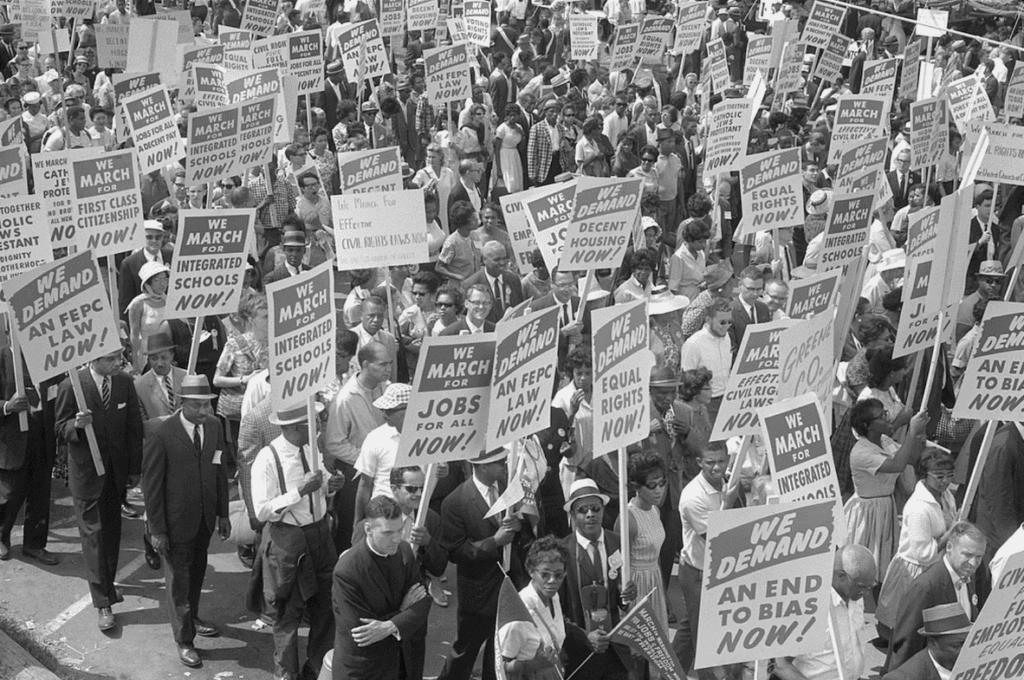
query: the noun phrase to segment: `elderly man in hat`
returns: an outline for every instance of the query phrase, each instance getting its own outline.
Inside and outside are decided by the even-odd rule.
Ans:
[[[619,621],[621,614],[637,596],[635,583],[623,584],[621,576],[623,561],[619,534],[603,529],[604,509],[609,499],[590,478],[573,481],[564,509],[570,516],[572,533],[561,541],[572,557],[559,594],[566,616],[566,638],[563,648],[568,655],[566,671],[586,680],[628,678],[631,666],[630,653],[625,647],[610,642],[608,633]]]
[[[883,680],[940,680],[950,677],[961,649],[966,641],[972,627],[971,621],[960,604],[956,603],[940,604],[923,611],[923,627],[918,630],[918,634],[926,639],[926,647],[899,667],[883,676]]]
[[[338,106],[341,101],[350,99],[342,61],[338,59],[330,62],[326,65],[326,72],[325,85],[322,93],[314,93],[313,101],[324,110],[326,118],[326,128],[332,131],[339,121]],[[332,151],[336,151],[332,135],[329,139]]]
[[[296,276],[301,272],[310,271],[310,266],[303,262],[307,248],[306,236],[304,231],[296,230],[289,230],[283,234],[280,246],[284,253],[284,261],[264,277],[264,285],[269,284],[289,277]]]
[[[511,515],[502,519],[496,515],[485,517],[498,500],[507,483],[507,447],[482,453],[471,461],[474,474],[444,499],[442,506],[442,529],[441,544],[448,552],[450,561],[457,565],[457,636],[440,677],[445,680],[469,680],[480,648],[484,646],[483,680],[495,680],[494,643],[498,595],[503,578],[500,566],[505,546],[512,545],[521,529],[520,519]],[[522,576],[517,551],[514,545],[511,575],[514,581]]]
[[[122,261],[119,269],[118,294],[119,315],[127,321],[127,309],[132,300],[141,293],[141,281],[139,273],[143,265],[150,261],[170,266],[173,254],[173,249],[165,245],[165,232],[163,224],[156,220],[145,220],[143,224],[145,236],[145,246],[129,255]]]
[[[264,598],[274,609],[274,679],[315,678],[320,670],[324,655],[333,643],[335,628],[331,607],[332,574],[337,558],[327,514],[330,507],[328,499],[344,482],[332,475],[326,482],[324,472],[309,450],[310,434],[306,402],[299,405],[279,410],[270,417],[270,422],[281,427],[281,435],[258,453],[251,469],[252,502],[258,521],[266,523],[263,530],[263,545],[260,551]],[[306,664],[299,668],[298,630],[307,612],[310,623]],[[318,402],[317,413],[323,410]]]
[[[214,416],[209,402],[215,398],[205,375],[188,375],[182,380],[180,390],[180,407],[174,416],[164,420],[152,437],[147,439],[143,459],[142,483],[145,494],[147,525],[153,548],[164,557],[167,603],[180,662],[187,667],[199,667],[203,662],[193,644],[195,636],[215,637],[220,631],[199,618],[199,601],[206,570],[209,544],[215,530],[225,540],[230,533],[228,487],[224,456],[225,444],[220,423]]]
[[[1002,294],[1005,278],[1005,274],[1002,261],[997,260],[984,260],[978,269],[977,282],[978,286],[976,291],[963,298],[957,310],[955,336],[957,343],[974,325],[973,311],[975,305],[982,300],[990,301],[999,299]]]
[[[381,139],[386,133],[384,127],[379,121],[378,117],[379,107],[374,101],[366,101],[361,105],[360,112],[361,115],[360,120],[366,132],[367,141],[370,148],[375,148],[380,146]]]

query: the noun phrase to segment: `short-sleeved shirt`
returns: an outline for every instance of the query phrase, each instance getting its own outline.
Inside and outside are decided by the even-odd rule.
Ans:
[[[396,459],[400,435],[397,429],[386,423],[369,432],[363,443],[355,467],[357,472],[372,479],[374,483],[371,497],[382,496],[393,497],[390,481],[390,474]]]
[[[710,512],[723,509],[724,492],[715,489],[706,479],[702,472],[684,488],[680,496],[679,511],[682,522],[682,559],[691,566],[699,570],[703,570],[707,528],[707,519]]]
[[[731,368],[732,357],[729,336],[716,337],[705,327],[686,340],[682,347],[680,357],[680,365],[682,370],[689,370],[701,367],[709,369],[712,373],[711,388],[713,397],[724,396]]]
[[[443,264],[452,272],[459,275],[464,279],[477,271],[480,266],[480,260],[475,242],[472,238],[463,236],[456,231],[447,236],[438,259]]]
[[[882,448],[864,438],[859,438],[852,448],[850,456],[850,466],[856,493],[861,498],[872,498],[888,496],[892,494],[900,473],[883,473],[878,471],[883,464],[892,458],[898,447],[895,441],[883,435],[882,440]]]

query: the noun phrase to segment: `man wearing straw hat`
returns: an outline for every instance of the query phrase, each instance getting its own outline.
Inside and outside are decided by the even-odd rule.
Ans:
[[[295,230],[285,231],[282,237],[280,246],[284,254],[285,261],[270,272],[264,278],[264,285],[297,275],[301,272],[310,270],[310,266],[303,262],[307,247],[305,231]]]
[[[939,680],[950,677],[958,656],[972,628],[971,621],[959,603],[940,604],[923,611],[923,627],[918,630],[919,635],[926,638],[926,648],[915,655],[897,669],[884,675],[882,680]]]
[[[251,489],[253,506],[259,521],[266,522],[261,549],[264,599],[274,607],[274,679],[295,680],[300,677],[317,677],[324,655],[334,642],[335,626],[331,606],[332,574],[337,558],[327,514],[329,492],[332,496],[337,485],[333,477],[325,487],[324,473],[309,451],[309,428],[306,403],[278,410],[270,418],[270,422],[281,427],[281,435],[258,453],[251,469]],[[298,631],[307,610],[310,624],[305,668],[299,668]]]
[[[180,407],[176,413],[162,422],[153,435],[147,439],[144,453],[142,482],[147,510],[147,525],[153,549],[164,556],[167,603],[180,662],[187,667],[199,667],[203,662],[193,644],[195,636],[216,637],[220,631],[198,618],[199,601],[206,569],[209,544],[215,529],[223,541],[230,533],[228,487],[224,456],[225,445],[219,420],[211,415],[210,401],[215,398],[205,375],[186,375],[180,386]]]

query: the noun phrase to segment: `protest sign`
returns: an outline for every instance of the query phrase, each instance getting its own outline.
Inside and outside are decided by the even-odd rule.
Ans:
[[[536,189],[529,189],[524,191],[500,196],[499,200],[503,213],[505,225],[516,257],[514,264],[521,276],[532,271],[532,255],[537,246],[536,237],[525,214],[524,201],[536,194]]]
[[[296,80],[284,74],[277,67],[244,73],[227,81],[228,104],[238,104],[269,95],[275,96],[275,112],[272,144],[290,143],[294,122],[297,94],[294,90]]]
[[[139,179],[136,169],[137,158],[134,148],[105,152],[101,149],[90,149],[89,157],[72,161],[72,205],[75,217],[75,241],[80,250],[91,250],[96,258],[134,250],[144,245],[144,235],[141,218],[142,209]]]
[[[947,84],[945,91],[951,117],[958,130],[963,134],[967,134],[969,121],[995,121],[996,117],[991,103],[986,93],[983,83],[974,75],[970,75]]]
[[[95,10],[95,0],[62,0],[59,4],[55,2],[54,5],[59,7],[60,14],[65,17],[76,19],[76,25],[80,25],[81,21],[92,18]]]
[[[697,668],[816,652],[827,647],[827,619],[829,615],[835,538],[836,504],[831,501],[803,501],[709,513],[707,524],[707,547],[705,551],[696,662]]]
[[[227,88],[225,83],[226,71],[222,66],[193,63],[192,68],[192,80],[195,84],[195,95],[194,102],[198,110],[204,110],[224,106],[228,104]]]
[[[251,70],[253,68],[251,56],[251,45],[254,39],[254,34],[250,31],[235,29],[222,25],[218,26],[219,34],[219,41],[224,47],[224,58],[223,65],[226,70],[238,72]]]
[[[241,22],[239,28],[257,35],[269,36],[275,33],[278,10],[278,0],[248,0],[245,4],[242,14]]]
[[[898,67],[901,59],[895,58],[868,61],[864,64],[862,80],[860,95],[876,95],[884,97],[888,102],[895,87]]]
[[[649,325],[646,300],[641,300],[593,310],[591,319],[593,332],[593,395],[592,399],[594,456],[602,456],[636,443],[648,436],[650,431],[649,393],[650,375],[655,359],[649,347]]]
[[[710,437],[711,441],[720,441],[735,436],[759,433],[757,409],[774,402],[778,380],[779,338],[780,332],[791,324],[792,320],[784,319],[767,323],[749,325],[744,334],[726,385],[726,391]]]
[[[903,305],[899,320],[893,353],[894,358],[902,357],[933,346],[938,331],[938,311],[927,309],[929,288],[932,278],[934,252],[929,254],[925,251],[910,258],[903,281],[902,298]],[[943,340],[952,340],[954,328],[954,315],[945,314],[942,332]],[[941,211],[936,208],[932,214],[937,219]]]
[[[808,393],[762,408],[759,414],[762,433],[775,490],[783,502],[826,499],[842,502],[830,441],[830,429],[825,420],[822,407],[814,394]]]
[[[843,269],[834,269],[805,279],[795,279],[790,282],[790,292],[785,312],[788,317],[795,319],[806,319],[824,313],[831,314],[834,310]]]
[[[597,17],[587,14],[570,14],[569,19],[571,50],[571,59],[592,60],[598,58],[598,22]]]
[[[0,122],[0,147],[17,146],[21,146],[24,142],[24,132],[20,117],[13,117]]]
[[[860,254],[863,247],[867,245],[874,201],[874,191],[861,191],[856,193],[836,195],[833,200],[833,204],[826,227],[818,268],[820,272],[842,267],[856,259]]]
[[[333,25],[327,30],[329,39],[333,38],[341,54],[345,70],[350,82],[358,82],[391,73],[388,57],[381,36],[379,26],[375,20],[371,19],[363,22],[343,24],[335,29]]]
[[[538,188],[533,198],[524,199],[525,213],[538,247],[550,271],[560,264],[568,226],[574,209],[577,181],[572,181]]]
[[[828,43],[822,51],[815,68],[814,75],[820,78],[824,81],[833,82],[840,72],[849,47],[850,39],[840,34],[834,34],[830,38]]]
[[[974,353],[968,363],[961,385],[961,390],[954,408],[954,417],[1024,422],[1024,379],[1021,375],[1024,362],[1024,303],[1012,303],[993,300],[989,302],[982,321],[980,334],[976,341]]]
[[[1010,118],[1020,118],[1024,117],[1024,69],[1016,69],[1015,67],[1008,82],[1004,99],[1003,116]]]
[[[725,99],[717,104],[710,114],[712,121],[706,143],[705,152],[704,175],[714,177],[726,173],[740,170],[746,160],[745,155],[749,133],[751,99]]]
[[[946,117],[946,102],[942,99],[933,98],[912,102],[910,106],[911,144],[911,168],[919,169],[940,163],[948,150],[948,136],[949,128]],[[990,146],[989,153],[993,152]]]
[[[116,139],[120,142],[127,141],[131,135],[131,130],[126,119],[121,102],[128,96],[142,92],[161,85],[160,73],[154,72],[143,73],[124,74],[114,73],[112,77],[115,98],[114,117],[111,127],[114,131]]]
[[[410,31],[417,31],[432,30],[436,27],[438,19],[438,0],[409,0],[406,8],[407,14],[407,29]]]
[[[121,345],[113,313],[92,252],[86,251],[35,268],[2,283],[3,294],[10,306],[13,330],[17,335],[32,379],[40,383],[80,367],[96,358],[121,350]]]
[[[493,383],[490,394],[491,414],[487,425],[486,448],[489,450],[535,433],[550,425],[550,406],[556,373],[559,332],[559,307],[550,307],[497,323]]]
[[[178,64],[172,56],[177,54],[178,38],[178,26],[176,22],[147,17],[135,17],[131,20],[127,49],[127,61],[134,73],[158,72],[162,82],[169,86],[178,83]]]
[[[935,242],[939,228],[940,206],[928,206],[908,215],[907,239],[905,246],[908,257],[931,257],[935,252]]]
[[[707,43],[707,55],[705,63],[710,67],[711,72],[712,86],[715,93],[721,94],[730,86],[731,81],[724,42],[721,38],[717,38]]]
[[[338,152],[338,161],[341,192],[347,194],[381,191],[396,192],[402,189],[400,148],[396,147],[384,147],[386,148],[349,152]]]
[[[665,680],[686,680],[686,674],[672,648],[669,633],[660,622],[661,615],[657,612],[651,598],[657,592],[653,589],[640,600],[620,621],[609,633],[610,641],[627,645],[651,664],[652,668],[657,670],[659,677]]]
[[[839,161],[839,168],[835,185],[835,191],[839,193],[850,191],[853,181],[862,171],[873,167],[884,168],[884,164],[888,151],[888,140],[884,137],[876,137],[857,142],[841,155]]]
[[[0,145],[0,197],[15,195],[28,195],[27,173],[25,164],[26,152],[23,145]],[[12,119],[20,129],[21,123],[21,117]]]
[[[917,98],[920,69],[921,53],[922,49],[920,40],[914,40],[906,44],[900,80],[899,98],[913,100]]]
[[[380,6],[380,25],[383,34],[390,37],[400,36],[404,32],[405,24],[403,8],[404,0],[382,0]]]
[[[675,40],[673,50],[676,55],[686,55],[700,48],[703,36],[707,2],[688,2],[680,4],[677,15]]]
[[[634,68],[636,52],[639,44],[640,34],[640,24],[626,24],[618,27],[616,32],[609,65],[609,72],[619,72]]]
[[[423,192],[418,190],[382,190],[331,196],[337,263],[338,270],[382,266],[413,265],[428,260],[427,229],[424,217]]]
[[[489,398],[494,360],[495,342],[493,333],[447,337],[426,337],[422,344],[412,393],[399,443],[395,466],[421,465],[473,458],[484,452],[489,408]]]
[[[740,184],[744,219],[740,228],[734,235],[734,239],[766,230],[804,225],[803,195],[799,149],[782,149],[754,156],[754,161],[740,168]]]
[[[983,157],[977,172],[976,181],[983,181],[1014,184],[1024,184],[1024,127],[999,123],[988,123],[984,126],[988,131],[990,140],[987,152]]]
[[[303,403],[307,398],[328,387],[336,378],[336,363],[335,340],[337,322],[333,290],[334,275],[330,262],[325,262],[307,271],[269,284],[266,288],[269,316],[268,366],[270,374],[270,397],[277,411]]]
[[[462,42],[453,45],[424,51],[424,65],[428,100],[435,106],[445,106],[451,102],[460,102],[470,97],[472,92],[470,77],[470,58],[467,45]]]
[[[275,96],[264,96],[252,100],[207,111],[194,113],[189,117],[188,138],[188,154],[186,160],[186,185],[191,186],[208,183],[222,177],[244,174],[249,168],[266,165],[270,161],[273,135],[275,128]]]
[[[853,147],[864,139],[872,139],[885,135],[887,115],[889,106],[889,97],[873,96],[848,95],[839,97],[827,163],[837,163],[842,153]]]
[[[804,80],[801,70],[806,47],[806,43],[795,41],[786,42],[782,50],[781,59],[777,70],[776,93],[779,96],[798,91],[804,86]],[[776,40],[776,45],[780,44]]]
[[[1024,609],[1024,588],[1021,583],[1024,572],[1024,552],[1017,551],[1010,553],[997,577],[993,571],[995,581],[984,607],[978,616],[956,658],[950,680],[1008,680],[1024,676],[1024,655],[1020,650],[1023,641],[1021,634],[1021,613]]]
[[[162,21],[176,27],[176,41],[177,45],[191,45],[196,42],[193,28],[193,24],[190,11],[186,9],[176,10],[164,10],[157,14],[147,15],[143,18],[150,20]],[[132,21],[133,24],[138,17],[134,17]]]
[[[101,68],[107,68],[128,69],[128,47],[130,24],[101,24],[95,26],[97,66]]]
[[[578,179],[573,213],[566,232],[559,271],[583,271],[608,268],[617,269],[621,264],[633,229],[640,219],[640,202],[642,191],[642,182],[639,178],[615,179],[582,176]]]
[[[831,423],[832,390],[834,378],[834,359],[835,323],[833,314],[823,313],[809,319],[797,321],[781,331],[779,338],[779,366],[776,399],[785,399],[809,393],[815,394],[823,408],[826,425]]]
[[[660,63],[668,49],[672,36],[672,30],[674,23],[674,19],[668,16],[664,17],[652,14],[644,17],[642,21],[640,39],[637,46],[636,56],[640,59],[640,64],[655,64]]]
[[[48,0],[22,0],[19,4],[20,14],[17,18],[21,28],[21,39],[39,43],[41,36],[49,32],[51,28],[51,14]]]
[[[747,48],[746,59],[744,63],[743,84],[748,87],[753,81],[755,73],[759,70],[766,75],[771,67],[770,61],[774,42],[772,36],[755,36],[750,39]]]
[[[254,235],[255,210],[224,209],[183,211],[180,216],[163,317],[170,319],[181,319],[200,316],[231,314],[238,311],[246,266],[247,244]]]
[[[53,248],[66,248],[77,245],[76,230],[76,214],[73,206],[71,164],[73,160],[93,157],[93,152],[89,149],[72,149],[72,150],[34,154],[32,158],[35,195],[41,196],[47,211],[47,221],[51,228],[51,243]]]
[[[46,208],[40,196],[29,196],[26,191],[23,195],[7,197],[0,205],[0,281],[12,279],[39,266],[53,261],[53,251],[50,241],[50,228],[46,216]],[[6,301],[0,294],[0,313],[6,310]]]
[[[147,174],[179,161],[185,157],[185,150],[166,89],[161,85],[123,98],[121,102],[137,153],[142,174]]]
[[[916,34],[921,37],[936,38],[940,38],[945,35],[948,27],[948,20],[949,14],[947,10],[924,8],[918,8],[916,16],[917,21],[916,30]]]
[[[491,3],[487,0],[465,0],[463,14],[464,27],[467,41],[482,47],[490,47],[490,19]]]
[[[252,64],[257,69],[279,68],[279,73],[296,77],[297,94],[301,95],[324,91],[323,45],[322,34],[318,31],[312,30],[291,33],[252,42]]]
[[[196,84],[193,76],[192,65],[197,63],[212,65],[219,65],[223,63],[224,53],[224,46],[220,44],[197,46],[179,45],[178,50],[179,72],[180,72],[178,98],[187,103],[194,102]]]
[[[927,296],[923,313],[935,313],[960,304],[963,292],[962,283],[966,278],[971,252],[969,241],[973,207],[974,183],[961,183],[960,188],[952,194],[944,196],[940,204],[940,211],[936,250],[930,275],[930,284],[927,289]]]
[[[847,8],[818,0],[815,0],[812,6],[801,36],[802,42],[816,48],[826,48],[833,35],[841,32],[843,22]]]

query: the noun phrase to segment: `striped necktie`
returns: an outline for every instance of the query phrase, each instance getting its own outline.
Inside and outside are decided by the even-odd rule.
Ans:
[[[101,388],[101,398],[105,410],[109,409],[110,401],[110,378],[104,375]]]
[[[163,378],[163,383],[166,394],[170,405],[172,409],[176,407],[175,400],[175,396],[170,375],[164,375]]]

